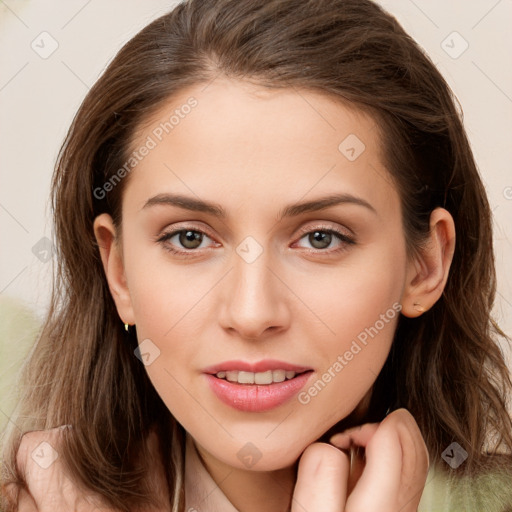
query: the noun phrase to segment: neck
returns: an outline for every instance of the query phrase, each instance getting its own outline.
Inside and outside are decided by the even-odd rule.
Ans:
[[[288,467],[273,471],[253,471],[237,468],[227,465],[206,453],[194,443],[198,455],[204,466],[221,491],[239,512],[260,512],[264,510],[268,512],[289,512],[291,507],[291,501],[296,480],[298,463]]]

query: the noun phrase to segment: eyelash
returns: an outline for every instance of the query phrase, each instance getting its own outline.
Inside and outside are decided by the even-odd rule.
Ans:
[[[307,252],[317,254],[322,253],[326,253],[329,255],[334,255],[346,251],[347,249],[346,245],[354,245],[356,241],[344,233],[329,226],[321,225],[312,229],[310,228],[301,228],[299,240],[301,240],[304,236],[318,231],[324,233],[334,234],[342,243],[338,248],[333,250],[311,249]],[[195,257],[196,249],[182,250],[178,250],[165,243],[174,236],[183,232],[191,231],[195,233],[199,233],[213,239],[206,231],[185,226],[185,227],[164,234],[156,239],[156,242],[161,243],[166,250],[173,254],[178,255],[184,258]]]

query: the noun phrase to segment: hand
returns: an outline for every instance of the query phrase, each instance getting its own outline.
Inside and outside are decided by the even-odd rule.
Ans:
[[[429,463],[428,453],[423,438],[415,420],[407,410],[399,409],[389,414],[381,423],[363,425],[332,436],[330,440],[331,444],[316,442],[305,448],[299,462],[297,480],[293,496],[291,512],[417,512],[428,471]],[[345,451],[354,446],[365,450],[365,457],[357,459],[351,470],[349,457]]]

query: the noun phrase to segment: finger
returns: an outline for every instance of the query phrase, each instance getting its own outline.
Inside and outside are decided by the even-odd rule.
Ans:
[[[293,495],[291,512],[339,512],[344,510],[346,500],[349,465],[348,457],[340,450],[326,443],[317,442],[308,446],[304,451],[299,461],[297,479]]]
[[[392,425],[385,425],[383,421],[372,437],[368,441],[365,452],[366,460],[365,468],[356,486],[347,501],[346,512],[354,512],[378,510],[382,512],[397,512],[397,499],[400,487],[401,463],[402,454],[398,434]]]
[[[340,433],[332,435],[329,441],[340,449],[349,450],[352,445],[356,445],[366,447],[366,446],[375,433],[380,424],[378,423],[368,423],[366,424],[348,429]]]
[[[350,463],[350,467],[348,483],[347,496],[351,494],[364,470],[366,459],[364,449],[380,425],[377,423],[370,423],[348,429],[341,433],[331,436],[330,442],[346,452],[349,457]]]
[[[405,409],[400,409],[395,411],[390,421],[391,425],[395,425],[398,433],[403,455],[402,460],[401,485],[401,491],[399,497],[399,503],[405,512],[409,510],[416,511],[423,491],[428,473],[429,465],[429,455],[421,432],[413,416]]]
[[[428,469],[428,456],[422,436],[412,415],[404,409],[399,409],[386,417],[366,445],[366,466],[356,487],[347,500],[346,512],[377,509],[382,512],[399,510],[403,512],[416,511],[421,497],[421,492],[424,486]]]

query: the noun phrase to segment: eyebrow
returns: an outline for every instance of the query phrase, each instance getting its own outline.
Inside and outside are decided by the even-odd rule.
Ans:
[[[308,201],[296,203],[288,205],[279,212],[278,220],[285,218],[294,217],[305,213],[317,211],[341,204],[353,204],[361,206],[376,214],[378,213],[373,206],[365,200],[347,193],[341,194],[334,194]],[[222,206],[216,203],[206,201],[183,195],[166,193],[164,194],[159,194],[147,200],[142,209],[148,208],[157,205],[165,205],[177,207],[188,210],[207,213],[219,218],[223,219],[227,218],[227,213]]]

